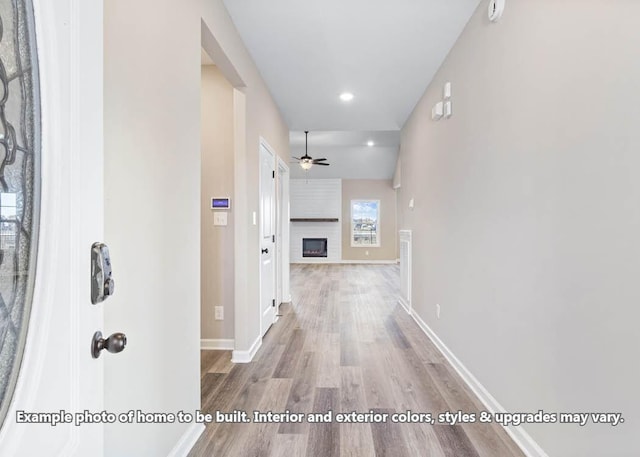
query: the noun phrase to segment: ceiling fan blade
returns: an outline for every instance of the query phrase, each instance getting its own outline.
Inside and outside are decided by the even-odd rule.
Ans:
[[[303,159],[301,158],[291,156],[293,157],[291,158],[298,160],[298,161]]]
[[[328,163],[315,163],[314,161],[314,165],[327,166],[331,165]]]
[[[328,159],[324,158],[319,158],[321,159],[313,159],[315,163],[316,162],[325,161]]]

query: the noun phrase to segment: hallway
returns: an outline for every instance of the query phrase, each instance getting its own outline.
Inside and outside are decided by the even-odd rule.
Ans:
[[[292,265],[293,304],[281,306],[282,317],[265,336],[263,345],[252,363],[234,365],[229,362],[230,354],[225,351],[202,351],[202,410],[206,413],[242,411],[280,412],[370,412],[389,413],[406,411],[439,413],[445,411],[476,413],[484,408],[405,311],[397,303],[398,266],[393,265]],[[390,421],[381,424],[329,423],[320,424],[294,423],[209,424],[189,456],[365,456],[502,457],[523,455],[500,426],[479,424],[455,425],[395,424]]]

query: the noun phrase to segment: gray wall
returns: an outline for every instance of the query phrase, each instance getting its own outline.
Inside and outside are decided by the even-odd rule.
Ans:
[[[392,186],[392,180],[382,180],[364,179],[350,180],[342,179],[342,260],[361,260],[365,261],[376,260],[390,260],[394,261],[398,258],[397,247],[397,233],[396,224],[397,220],[396,209],[396,193]],[[380,247],[351,247],[351,200],[368,200],[380,200],[380,221],[379,225],[380,241]]]
[[[233,129],[234,121],[233,88],[215,65],[204,65],[202,69],[201,95],[201,147],[202,157],[201,180],[202,193],[201,198],[201,339],[234,339],[234,223],[233,204],[231,211],[227,211],[228,226],[214,226],[214,211],[210,209],[211,197],[230,197],[234,202],[234,158]],[[215,321],[214,306],[224,306],[224,320]]]
[[[242,269],[241,292],[236,294],[236,349],[247,350],[259,335],[259,267],[258,226],[251,223],[251,213],[258,210],[258,148],[261,135],[282,157],[288,157],[288,129],[240,38],[221,0],[187,0],[180,2],[141,0],[136,1],[110,0],[105,3],[105,70],[104,74],[105,106],[105,241],[110,244],[118,290],[105,307],[104,334],[124,330],[130,340],[127,349],[117,357],[105,357],[105,409],[114,412],[138,409],[148,412],[192,411],[200,407],[200,284],[201,150],[200,146],[201,20],[205,22],[245,83],[243,97],[246,101],[246,131],[240,128],[234,146],[245,148],[246,158],[233,178],[243,192],[236,192],[234,206],[237,215],[235,267]],[[172,448],[189,428],[190,424],[151,424],[132,426],[117,423],[105,425],[105,456],[135,455],[139,457],[168,455]],[[159,344],[168,334],[174,344]],[[243,105],[235,108],[235,114],[245,109]]]
[[[508,2],[501,22],[491,25],[486,18],[487,1],[482,2],[402,131],[402,186],[398,193],[399,229],[414,229],[413,308],[505,408],[511,411],[623,411],[627,421],[621,426],[526,426],[527,430],[552,457],[640,456],[639,439],[640,384],[638,326],[640,319],[640,91],[640,1],[521,0]],[[430,109],[440,98],[445,80],[453,83],[453,118],[436,122],[430,121]],[[442,305],[441,319],[436,319],[435,303]],[[408,200],[415,197],[415,210],[408,210]]]

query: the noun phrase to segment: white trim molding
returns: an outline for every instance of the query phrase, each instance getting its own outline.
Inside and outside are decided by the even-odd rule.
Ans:
[[[201,339],[201,350],[233,350],[235,347],[235,343],[234,339]]]
[[[186,457],[189,453],[202,433],[204,432],[205,428],[204,424],[198,423],[192,423],[187,429],[170,452],[167,457]]]
[[[312,261],[296,260],[295,262],[291,262],[291,264],[368,264],[373,265],[382,264],[386,265],[391,264],[397,264],[397,260],[351,260],[329,261]]]
[[[416,313],[412,312],[410,314],[418,325],[434,344],[476,396],[480,399],[489,412],[494,413],[498,412],[503,413],[507,412],[504,408],[473,375],[444,343]],[[549,457],[548,455],[521,426],[516,427],[515,426],[503,427],[509,435],[524,453],[528,457]]]
[[[404,309],[409,315],[412,315],[412,312],[410,308],[409,309],[409,305],[401,296],[398,300],[398,302]]]
[[[393,260],[343,260],[338,263],[342,264],[392,264],[396,264],[396,260],[395,259]]]
[[[410,315],[412,312],[412,307],[411,303],[412,297],[412,230],[399,230],[399,250],[400,258],[398,262],[400,269],[400,293],[399,302]]]
[[[255,355],[262,344],[262,338],[258,337],[254,342],[251,347],[248,351],[243,351],[233,350],[231,362],[234,363],[250,363]]]

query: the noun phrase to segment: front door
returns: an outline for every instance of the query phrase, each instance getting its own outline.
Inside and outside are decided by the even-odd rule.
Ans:
[[[94,331],[102,330],[103,309],[108,303],[91,305],[91,245],[103,237],[102,144],[102,0],[0,0],[0,229],[0,381],[2,404],[0,456],[86,456],[99,457],[103,455],[103,419],[93,414],[103,412],[103,358],[94,359],[89,351]]]
[[[275,319],[275,260],[276,256],[275,249],[275,155],[263,141],[260,145],[260,242],[261,246],[260,261],[260,292],[261,314],[261,334],[264,335],[273,323]]]

